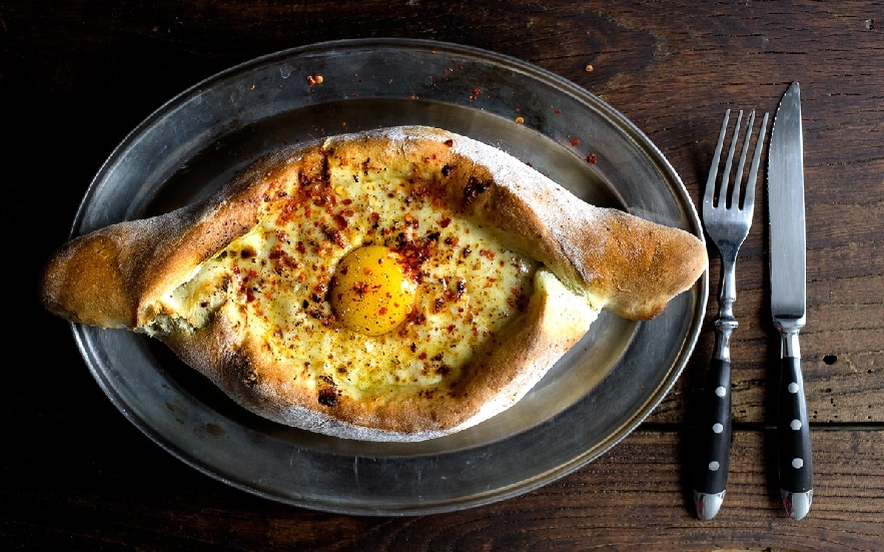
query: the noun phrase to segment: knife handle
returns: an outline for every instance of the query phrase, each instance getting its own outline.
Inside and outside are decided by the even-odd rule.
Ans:
[[[699,414],[700,425],[697,431],[697,439],[693,483],[695,492],[705,494],[717,494],[725,492],[728,475],[732,426],[731,415],[731,366],[730,361],[717,358],[712,358]]]
[[[813,489],[812,451],[804,386],[800,362],[800,358],[786,356],[782,360],[779,391],[778,426],[778,448],[780,487],[782,491],[793,493],[805,493]]]

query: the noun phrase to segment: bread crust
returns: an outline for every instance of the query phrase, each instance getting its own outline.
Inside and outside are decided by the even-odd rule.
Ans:
[[[535,278],[535,292],[523,314],[474,357],[463,377],[443,389],[356,398],[341,394],[335,401],[317,401],[317,387],[293,381],[286,369],[264,352],[260,338],[244,330],[238,305],[226,303],[206,325],[191,332],[181,331],[158,335],[179,356],[247,409],[281,423],[345,438],[398,441],[423,440],[461,430],[501,412],[519,400],[586,331],[598,311],[606,309],[631,320],[646,320],[660,313],[672,297],[690,288],[707,267],[704,242],[687,232],[663,226],[617,211],[588,205],[536,171],[495,148],[443,130],[424,127],[399,127],[336,137],[303,146],[289,147],[260,159],[207,201],[146,220],[123,222],[71,240],[49,262],[41,285],[43,304],[51,311],[74,322],[151,333],[158,299],[189,279],[200,265],[257,224],[260,205],[270,184],[294,171],[305,177],[320,177],[333,167],[361,163],[368,159],[376,166],[412,165],[444,181],[444,192],[451,209],[491,229],[509,246],[544,264]]]

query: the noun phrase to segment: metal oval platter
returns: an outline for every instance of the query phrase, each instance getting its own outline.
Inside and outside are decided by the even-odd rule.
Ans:
[[[514,59],[466,47],[414,40],[364,40],[325,43],[273,54],[225,71],[187,90],[156,111],[125,139],[101,168],[82,203],[72,231],[75,235],[118,221],[160,213],[207,196],[257,156],[282,146],[340,133],[407,124],[438,126],[488,143],[506,151],[556,180],[589,203],[616,207],[702,236],[699,220],[680,179],[656,147],[632,123],[592,94],[546,71]],[[419,443],[371,443],[336,439],[277,425],[244,411],[159,344],[138,334],[73,325],[75,339],[92,373],[108,397],[133,424],[177,458],[230,485],[281,502],[324,511],[384,515],[422,514],[467,508],[518,495],[549,482],[597,458],[635,428],[662,399],[678,377],[696,341],[705,308],[707,286],[705,275],[692,290],[674,299],[663,314],[647,323],[632,323],[604,313],[583,340],[514,408],[476,427],[448,437]]]

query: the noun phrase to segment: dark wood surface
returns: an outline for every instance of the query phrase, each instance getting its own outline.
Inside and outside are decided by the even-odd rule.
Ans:
[[[884,301],[884,203],[884,6],[876,2],[801,2],[433,1],[349,0],[306,2],[165,1],[67,2],[10,0],[0,3],[0,137],[1,235],[5,237],[3,350],[0,410],[5,443],[0,452],[0,540],[9,548],[138,549],[519,550],[711,550],[716,549],[877,550],[884,540]],[[81,197],[103,161],[131,129],[172,96],[216,72],[266,53],[326,40],[384,36],[409,37],[460,43],[513,56],[557,73],[603,98],[640,127],[668,157],[696,201],[705,180],[722,111],[727,107],[773,111],[790,81],[801,81],[804,111],[808,252],[808,323],[801,342],[815,451],[816,493],[810,517],[800,522],[789,521],[780,505],[773,457],[774,381],[779,344],[768,314],[765,233],[759,222],[744,245],[738,270],[738,329],[733,342],[735,435],[728,496],[720,516],[705,523],[694,518],[689,491],[690,433],[711,346],[715,300],[709,302],[707,325],[694,356],[675,388],[642,426],[602,458],[538,490],[496,504],[447,514],[418,517],[352,517],[283,506],[226,486],[179,462],[133,428],[101,393],[78,354],[66,324],[41,310],[34,291],[42,262],[66,237]],[[718,263],[712,262],[712,283],[717,283]]]

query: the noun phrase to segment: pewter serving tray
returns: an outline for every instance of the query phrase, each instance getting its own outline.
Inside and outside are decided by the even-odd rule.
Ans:
[[[200,83],[168,102],[136,128],[111,155],[90,186],[73,225],[74,236],[117,221],[161,213],[207,196],[257,156],[282,146],[335,134],[405,124],[437,126],[481,140],[511,153],[590,203],[614,207],[703,236],[697,214],[677,174],[654,145],[621,114],[582,88],[530,64],[476,49],[427,41],[381,39],[324,43],[277,53],[240,65]],[[87,365],[108,397],[132,423],[178,459],[230,485],[273,500],[323,511],[378,515],[421,514],[467,508],[511,497],[541,486],[599,457],[636,427],[662,399],[679,376],[696,341],[705,310],[707,283],[705,275],[692,289],[673,300],[664,313],[648,323],[632,323],[604,312],[586,337],[515,407],[480,425],[449,437],[418,443],[371,443],[338,439],[277,425],[244,411],[159,344],[141,335],[74,325],[73,333]]]

